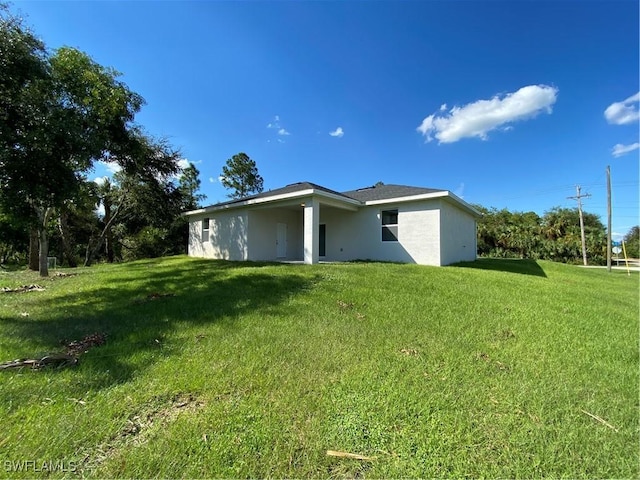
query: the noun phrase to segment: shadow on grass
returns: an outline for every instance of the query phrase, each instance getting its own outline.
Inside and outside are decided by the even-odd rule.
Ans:
[[[44,345],[51,351],[62,351],[61,340],[78,340],[91,333],[98,332],[107,334],[107,344],[83,355],[77,373],[83,389],[98,389],[125,382],[137,375],[156,360],[181,353],[181,343],[171,334],[182,326],[218,324],[231,331],[238,328],[237,320],[244,314],[258,311],[267,319],[281,311],[281,304],[292,296],[312,288],[320,279],[283,266],[283,271],[275,273],[271,270],[260,271],[263,266],[278,267],[280,264],[241,263],[193,259],[177,261],[166,259],[119,266],[109,270],[96,270],[95,274],[104,277],[95,282],[89,277],[85,287],[79,286],[77,290],[57,295],[53,293],[33,303],[47,313],[47,319],[10,317],[0,319],[16,345],[33,344]],[[93,275],[93,271],[88,270],[77,277]]]
[[[512,259],[490,258],[481,258],[473,262],[462,262],[451,265],[456,267],[469,268],[484,270],[489,270],[498,271],[543,277],[547,277],[544,271],[535,260],[529,259]]]

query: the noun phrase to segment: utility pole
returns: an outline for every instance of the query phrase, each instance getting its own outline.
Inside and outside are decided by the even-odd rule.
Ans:
[[[612,227],[612,215],[611,192],[611,183],[610,166],[607,166],[606,172],[607,174],[607,271],[610,272],[612,268],[611,263]]]
[[[584,266],[587,266],[586,241],[585,236],[583,215],[581,199],[592,196],[588,194],[581,195],[581,188],[579,184],[576,187],[577,195],[572,197],[566,197],[568,198],[577,200],[578,204],[579,218],[580,222],[581,234],[582,251],[583,257],[583,262]]]

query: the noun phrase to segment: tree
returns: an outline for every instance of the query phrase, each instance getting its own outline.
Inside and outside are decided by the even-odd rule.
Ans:
[[[28,250],[28,232],[24,225],[14,221],[0,210],[0,266],[7,263],[15,262],[26,254]]]
[[[227,196],[233,199],[243,198],[253,193],[259,193],[263,191],[263,178],[259,175],[256,163],[245,154],[241,152],[228,159],[222,171],[221,182],[226,188],[235,190]]]
[[[64,46],[51,54],[20,19],[10,14],[7,6],[0,1],[0,210],[3,222],[23,231],[22,248],[26,237],[29,241],[30,263],[44,276],[48,275],[47,260],[50,243],[71,266],[79,255],[79,244],[85,245],[85,263],[89,265],[105,244],[107,261],[113,261],[125,240],[137,237],[146,226],[156,232],[152,251],[181,251],[186,226],[179,215],[182,211],[196,208],[203,197],[197,192],[200,184],[197,169],[192,165],[179,174],[179,152],[165,140],[156,140],[143,133],[141,128],[132,123],[144,100],[118,79],[120,73],[98,64],[78,50]],[[85,177],[98,160],[116,163],[122,170],[112,182],[98,186]],[[95,204],[104,208],[104,217],[97,217]]]
[[[131,129],[128,140],[110,153],[109,160],[118,164],[123,169],[115,175],[114,182],[102,191],[101,201],[105,211],[104,226],[96,239],[92,239],[87,246],[84,265],[89,267],[109,236],[116,221],[128,221],[128,231],[140,229],[153,223],[170,223],[179,213],[177,188],[173,181],[179,170],[178,162],[181,156],[179,151],[173,148],[166,139],[155,139],[145,134],[139,129]]]
[[[6,218],[16,223],[27,223],[23,226],[29,230],[29,266],[33,269],[38,269],[38,245],[36,225],[31,211],[20,198],[28,192],[28,185],[24,185],[12,192],[8,187],[8,180],[20,181],[24,184],[24,177],[29,175],[29,166],[23,152],[25,139],[32,129],[31,123],[39,116],[39,84],[47,79],[49,74],[46,58],[45,46],[30,30],[23,25],[21,20],[11,15],[6,4],[0,3],[0,202]],[[15,171],[23,160],[24,171]]]
[[[625,247],[626,253],[629,258],[640,258],[640,226],[633,226],[629,231],[624,237]]]
[[[118,73],[96,63],[85,54],[73,48],[63,47],[50,56],[42,43],[22,24],[21,20],[11,16],[5,6],[0,8],[0,112],[0,176],[0,201],[15,218],[28,218],[38,231],[39,249],[39,269],[42,276],[47,276],[48,226],[56,208],[61,208],[76,195],[84,178],[83,174],[91,169],[94,161],[104,157],[106,153],[127,143],[129,124],[143,103],[142,98],[117,79]]]
[[[579,214],[577,207],[572,209],[556,207],[544,213],[542,220],[542,235],[545,248],[544,257],[552,260],[566,262],[577,263],[582,256],[581,249],[581,238]],[[601,264],[606,261],[606,229],[597,215],[587,212],[583,212],[587,252],[588,256],[594,264]]]
[[[191,162],[187,167],[183,169],[178,179],[178,190],[180,193],[182,202],[181,207],[183,211],[190,211],[201,207],[200,203],[205,197],[205,195],[199,193],[201,182],[199,178],[199,170]]]
[[[534,212],[512,212],[506,209],[498,210],[494,208],[488,209],[479,205],[473,206],[484,215],[478,222],[477,232],[478,238],[478,255],[483,256],[510,258],[521,258],[544,259],[565,262],[577,262],[581,257],[581,245],[578,209],[554,208],[547,212],[541,217]],[[604,226],[596,215],[584,212],[585,232],[588,256],[595,263],[603,263],[606,258],[606,243]]]

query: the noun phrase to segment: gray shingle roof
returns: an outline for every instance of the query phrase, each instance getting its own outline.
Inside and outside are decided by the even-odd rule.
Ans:
[[[343,192],[342,195],[358,200],[362,202],[381,200],[426,194],[440,192],[444,190],[390,184],[391,185],[382,184],[350,191]]]
[[[261,193],[232,200],[225,202],[218,203],[212,206],[219,206],[232,205],[250,200],[292,193],[312,189],[319,190],[341,196],[345,196],[338,192],[310,182],[298,182],[287,186],[267,191]]]
[[[254,199],[266,198],[279,195],[288,194],[311,189],[318,190],[362,202],[381,200],[440,192],[444,190],[398,185],[377,185],[341,193],[313,183],[304,181],[292,184],[279,188],[267,191],[257,194],[212,205],[212,207],[228,206]]]

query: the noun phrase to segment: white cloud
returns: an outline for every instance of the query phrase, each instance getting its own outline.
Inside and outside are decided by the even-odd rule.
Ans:
[[[605,109],[604,115],[608,122],[612,124],[621,125],[632,123],[638,121],[640,118],[640,113],[637,106],[638,102],[640,102],[640,92],[620,102],[614,102]]]
[[[267,124],[267,129],[273,129],[277,130],[277,135],[282,136],[288,136],[292,134],[284,128],[281,124],[279,115],[275,115],[273,121]],[[277,139],[278,143],[286,143],[281,139]],[[270,139],[266,141],[270,144]]]
[[[190,166],[193,163],[188,160],[184,158],[178,160],[177,164],[178,168],[178,171],[170,177],[174,180],[179,180],[184,170]]]
[[[558,89],[547,85],[530,85],[501,97],[497,95],[488,100],[481,100],[459,107],[453,107],[448,114],[437,116],[433,114],[425,118],[417,129],[429,142],[435,138],[441,143],[452,143],[466,137],[476,137],[486,140],[488,132],[500,127],[509,127],[509,123],[533,118],[541,112],[551,113],[553,105],[557,99]]]
[[[629,145],[617,144],[613,147],[612,152],[613,157],[618,157],[630,152],[631,152],[640,148],[640,143],[636,142],[636,143]]]
[[[109,177],[107,176],[103,176],[101,177],[97,177],[93,180],[97,185],[102,186],[105,182],[105,181],[109,180]]]
[[[97,163],[101,164],[103,166],[112,174],[116,173],[122,170],[122,168],[116,162],[98,161]]]
[[[453,193],[457,196],[463,199],[464,199],[464,193],[465,185],[464,183],[460,183],[459,185]]]
[[[274,128],[280,128],[280,124],[279,123],[280,119],[279,115],[275,115],[274,120],[271,122],[267,124],[267,128],[271,129]]]
[[[329,135],[333,137],[337,137],[340,138],[344,136],[344,132],[342,128],[343,127],[338,127],[333,131],[329,132]]]
[[[447,104],[445,103],[440,106],[439,111],[441,111],[442,112],[447,110]]]

